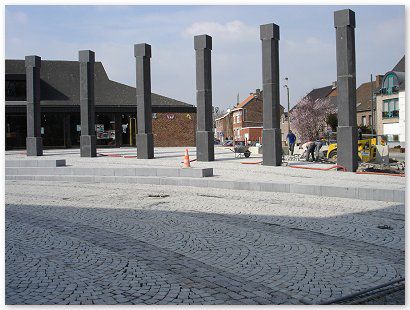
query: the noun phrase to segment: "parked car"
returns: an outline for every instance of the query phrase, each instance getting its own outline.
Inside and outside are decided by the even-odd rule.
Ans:
[[[233,141],[231,140],[227,140],[221,145],[224,146],[233,146]]]
[[[217,145],[218,145],[222,142],[220,140],[215,138],[214,140],[214,144]]]

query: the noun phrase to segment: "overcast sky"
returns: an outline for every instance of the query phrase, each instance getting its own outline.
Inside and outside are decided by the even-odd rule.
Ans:
[[[405,53],[405,10],[403,6],[265,6],[6,6],[5,55],[7,59],[23,59],[25,55],[39,55],[45,60],[78,60],[78,50],[90,49],[96,52],[96,61],[102,61],[110,79],[135,87],[135,61],[133,53],[133,43],[149,43],[152,47],[152,91],[157,93],[195,105],[195,55],[193,45],[193,35],[208,34],[213,37],[212,63],[213,95],[213,105],[225,109],[234,105],[238,92],[241,100],[257,88],[262,88],[261,71],[261,44],[259,36],[259,25],[274,22],[280,26],[280,79],[289,78],[291,106],[312,89],[328,85],[336,80],[335,39],[335,30],[333,26],[333,11],[348,8],[356,11],[356,36],[357,86],[370,80],[370,74],[383,74],[394,66]],[[281,105],[287,106],[285,89],[281,86]]]

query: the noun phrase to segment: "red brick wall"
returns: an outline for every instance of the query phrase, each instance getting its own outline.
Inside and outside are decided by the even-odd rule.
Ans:
[[[241,139],[244,140],[245,140],[245,134],[248,133],[249,139],[248,137],[248,141],[259,141],[259,137],[260,139],[262,136],[262,127],[258,128],[252,128],[246,127],[242,129],[241,130]]]
[[[259,126],[262,125],[263,121],[263,102],[261,99],[255,98],[245,106],[246,113],[245,120],[243,127],[255,126]]]
[[[155,147],[187,146],[195,146],[196,142],[195,140],[196,132],[196,113],[156,113],[156,118],[153,118],[153,125],[154,143]]]

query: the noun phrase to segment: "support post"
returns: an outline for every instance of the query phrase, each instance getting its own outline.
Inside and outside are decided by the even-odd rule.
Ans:
[[[121,147],[122,143],[122,114],[120,113],[116,113],[114,114],[115,130],[115,143],[116,147]]]
[[[64,144],[65,148],[71,148],[71,127],[70,129],[71,121],[71,117],[70,113],[66,113],[63,118],[64,124]]]
[[[212,37],[207,35],[199,35],[194,37],[194,47],[196,55],[196,78],[197,100],[197,122],[196,143],[197,161],[214,161],[214,139],[212,119],[212,89],[211,66]]]
[[[370,114],[371,120],[371,130],[372,138],[375,133],[374,130],[374,96],[373,79],[372,74],[370,75],[371,85],[371,116]]]
[[[134,55],[136,59],[136,92],[137,114],[137,123],[138,133],[136,134],[137,156],[140,159],[150,159],[154,158],[154,142],[152,130],[152,118],[151,95],[151,72],[150,68],[151,46],[148,44],[134,44]]]
[[[27,156],[43,156],[43,146],[41,134],[41,118],[40,95],[40,79],[41,57],[37,56],[25,56],[26,78],[27,109],[27,133],[26,144]]]
[[[81,122],[80,151],[81,157],[96,157],[96,147],[95,124],[95,108],[94,85],[94,75],[95,53],[90,50],[83,50],[79,52],[80,78],[80,100]]]
[[[280,166],[282,162],[282,149],[280,123],[279,81],[279,26],[273,23],[260,26],[260,38],[262,42],[262,59],[263,93],[263,129],[262,133],[263,149],[263,165],[272,166]]]
[[[337,69],[337,80],[338,92],[337,96],[338,116],[337,141],[338,147],[337,161],[338,165],[344,166],[349,172],[355,172],[358,167],[358,141],[356,109],[356,70],[355,47],[355,13],[349,9],[334,11],[334,26],[336,29],[336,47]]]

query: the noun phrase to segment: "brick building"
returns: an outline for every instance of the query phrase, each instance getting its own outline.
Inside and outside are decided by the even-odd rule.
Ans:
[[[232,127],[233,119],[230,109],[228,109],[228,111],[222,116],[216,119],[215,120],[215,137],[223,142],[225,141],[233,138],[233,131]]]
[[[45,147],[61,148],[79,147],[80,131],[79,80],[79,63],[75,61],[52,61],[42,60],[40,76],[41,106],[41,120],[43,143]],[[95,62],[95,117],[97,146],[136,146],[135,136],[137,132],[136,115],[136,88],[110,80],[101,62]],[[153,132],[155,146],[195,146],[196,116],[196,107],[192,105],[160,95],[152,93]],[[25,148],[27,131],[26,126],[26,87],[25,64],[24,60],[5,60],[5,113],[6,149]]]
[[[237,141],[245,141],[245,139],[251,142],[257,142],[262,138],[263,120],[263,93],[259,88],[254,92],[249,94],[249,96],[239,103],[233,108],[228,110],[226,114],[215,120],[216,127],[215,132],[216,137],[219,137],[222,141],[233,138]],[[284,115],[284,109],[282,105],[280,108],[281,115]]]
[[[357,113],[357,126],[363,126],[371,128],[373,122],[371,109],[372,99],[372,87],[371,82],[361,84],[356,91]],[[373,82],[373,87],[374,91],[380,89],[381,83],[383,76],[378,74]],[[376,100],[373,101],[374,106],[373,109],[376,110]]]
[[[356,91],[357,121],[357,126],[363,126],[370,127],[372,123],[371,108],[371,82],[367,82],[362,84],[358,87]],[[335,81],[331,85],[315,89],[314,89],[306,95],[310,97],[314,101],[321,99],[330,99],[331,103],[337,108],[337,85]],[[373,87],[375,91],[380,88],[383,76],[377,75],[374,82]],[[374,108],[376,111],[376,101],[374,101]],[[291,125],[292,131],[297,132]],[[323,124],[324,128],[327,125]],[[286,127],[287,130],[287,124]]]

